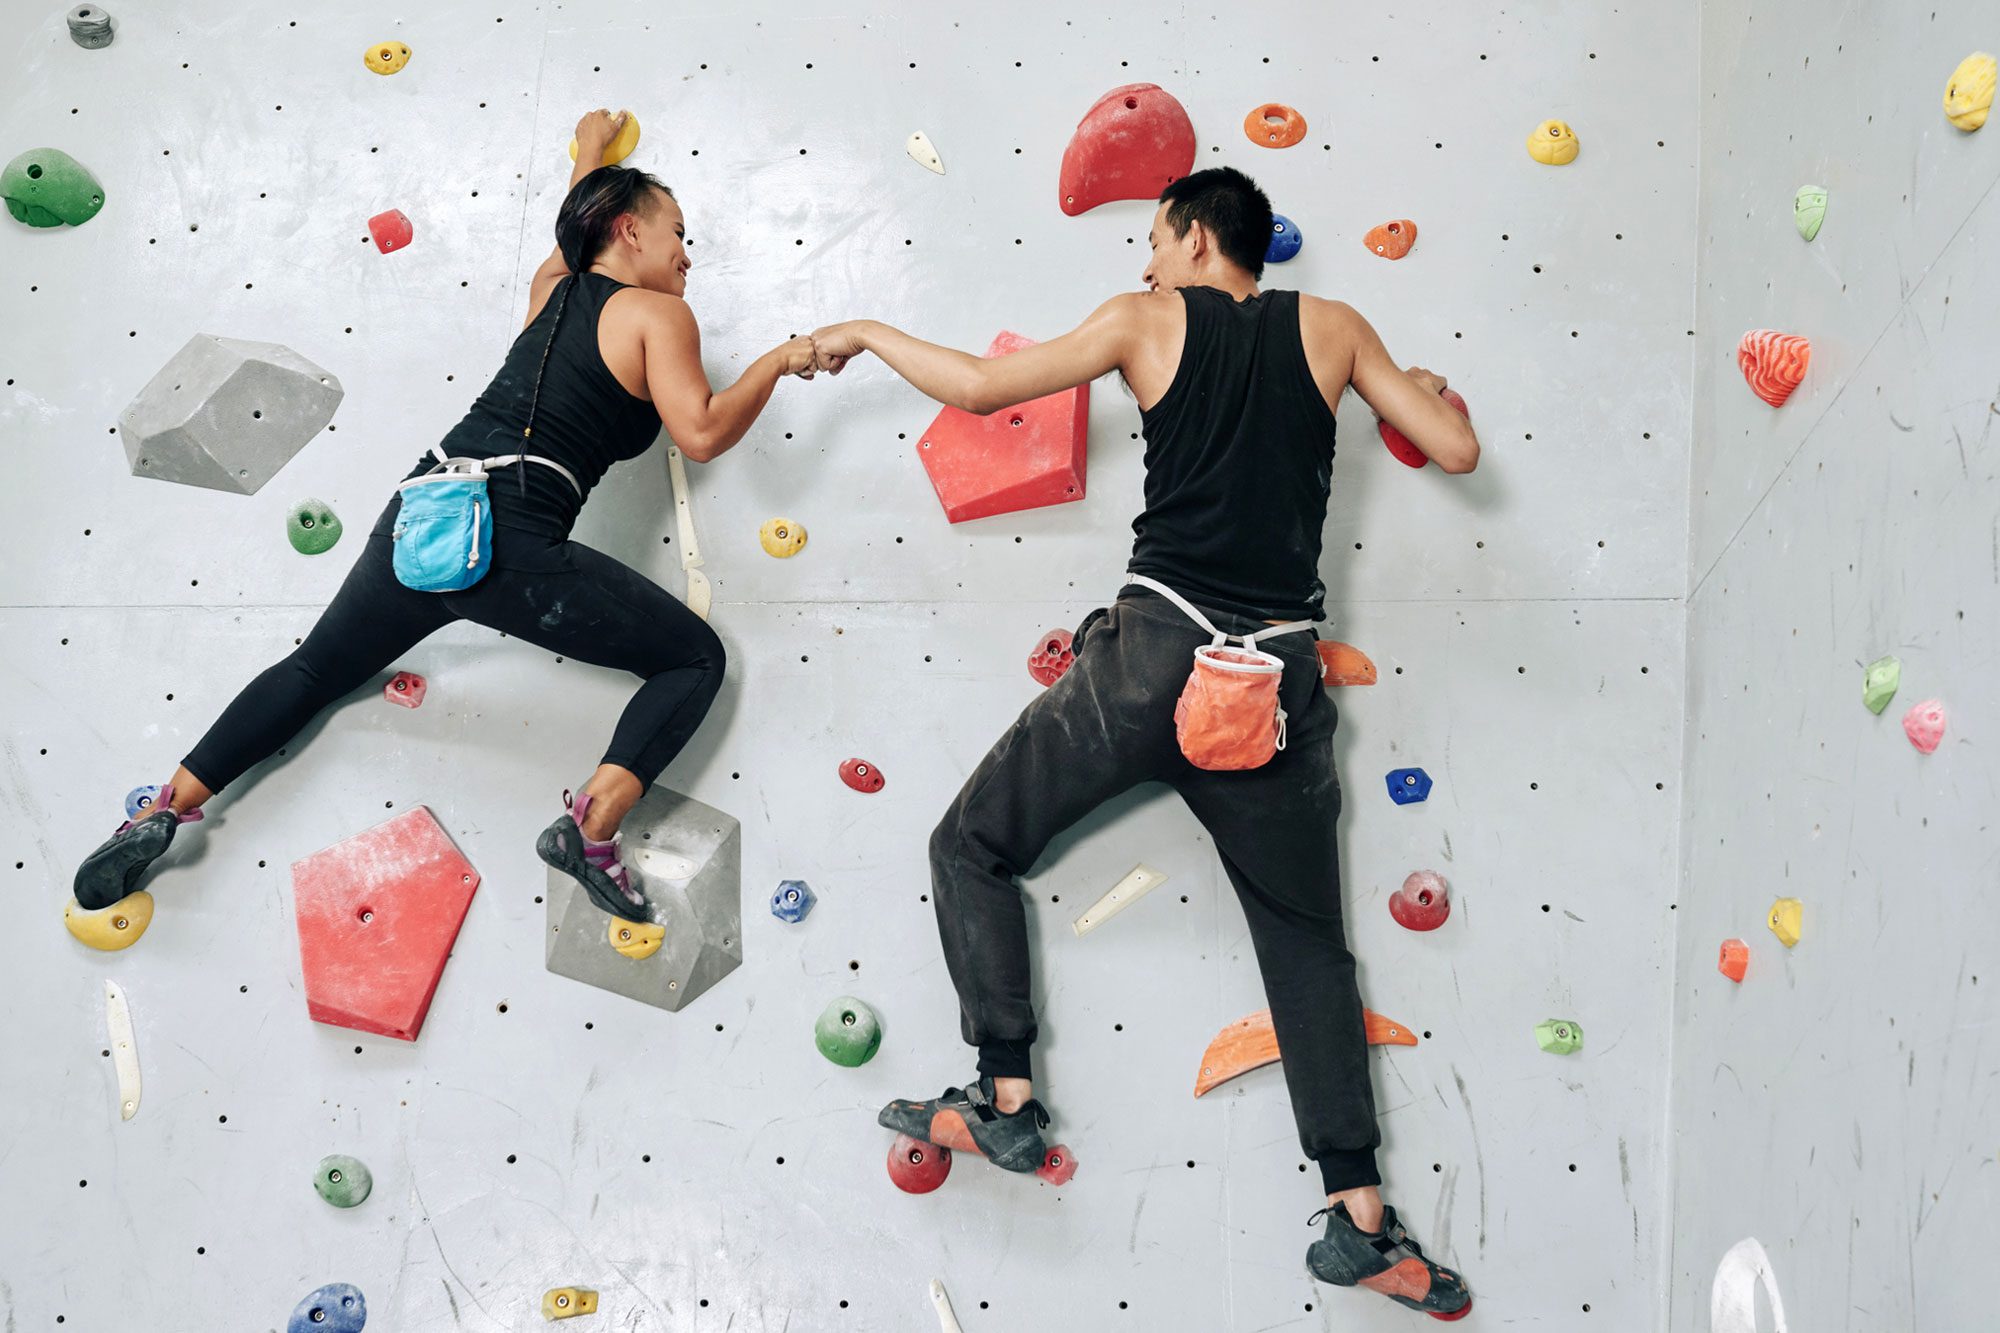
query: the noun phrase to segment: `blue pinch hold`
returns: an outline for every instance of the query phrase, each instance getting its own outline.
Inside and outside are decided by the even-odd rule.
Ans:
[[[1273,213],[1272,234],[1265,256],[1265,263],[1281,263],[1289,261],[1299,253],[1302,246],[1302,236],[1297,227],[1291,220],[1283,215]]]
[[[779,919],[788,923],[796,923],[804,919],[816,903],[816,895],[803,880],[783,880],[773,894],[770,906],[772,914]]]
[[[1427,799],[1433,784],[1428,774],[1421,768],[1391,770],[1385,777],[1390,797],[1398,805],[1421,803]]]
[[[357,1287],[344,1283],[330,1283],[307,1295],[293,1311],[287,1324],[287,1333],[362,1333],[367,1317],[365,1297]]]

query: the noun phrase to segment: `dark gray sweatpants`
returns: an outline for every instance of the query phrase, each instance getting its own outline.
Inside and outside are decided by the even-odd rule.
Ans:
[[[1197,770],[1179,751],[1172,717],[1196,648],[1209,637],[1167,600],[1148,590],[1129,586],[1112,606],[1091,612],[1076,635],[1077,659],[1061,679],[1030,704],[974,771],[932,835],[930,849],[935,905],[947,965],[961,1002],[963,1036],[980,1050],[979,1071],[999,1077],[1029,1077],[1029,1050],[1036,1036],[1025,911],[1016,877],[1028,871],[1056,835],[1104,802],[1145,780],[1173,785],[1209,833],[1243,906],[1269,1001],[1302,1145],[1331,1192],[1380,1183],[1373,1155],[1379,1142],[1355,963],[1345,943],[1336,838],[1341,792],[1332,749],[1338,711],[1321,686],[1314,634],[1279,635],[1259,645],[1285,661],[1280,700],[1287,713],[1288,747],[1260,769],[1226,772]],[[1265,627],[1258,621],[1201,607],[1219,628],[1233,634]]]

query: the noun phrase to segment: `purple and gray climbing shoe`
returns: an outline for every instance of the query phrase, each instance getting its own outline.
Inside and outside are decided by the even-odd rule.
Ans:
[[[595,906],[617,918],[643,922],[649,919],[649,905],[643,893],[632,885],[628,871],[619,858],[619,837],[603,842],[586,838],[580,828],[593,798],[588,792],[573,797],[566,789],[564,796],[566,812],[540,834],[535,846],[542,861],[577,880]]]
[[[1308,1269],[1316,1279],[1335,1285],[1364,1287],[1386,1296],[1404,1306],[1446,1321],[1462,1318],[1471,1310],[1472,1297],[1461,1276],[1426,1259],[1416,1241],[1410,1238],[1391,1207],[1384,1207],[1381,1232],[1360,1231],[1342,1202],[1314,1213],[1309,1223],[1326,1217],[1326,1235],[1310,1244],[1306,1257]]]
[[[994,1104],[995,1089],[992,1077],[983,1075],[967,1088],[950,1087],[938,1098],[918,1101],[894,1100],[879,1112],[878,1124],[915,1139],[963,1153],[976,1154],[1009,1171],[1025,1173],[1041,1170],[1049,1151],[1039,1131],[1049,1123],[1049,1115],[1039,1101],[1030,1098],[1014,1113],[1001,1113]]]
[[[202,820],[204,814],[199,810],[183,813],[172,809],[173,788],[171,784],[161,787],[149,811],[132,820],[127,820],[79,865],[73,884],[74,897],[81,908],[93,911],[108,907],[135,891],[148,866],[169,848],[180,824]]]

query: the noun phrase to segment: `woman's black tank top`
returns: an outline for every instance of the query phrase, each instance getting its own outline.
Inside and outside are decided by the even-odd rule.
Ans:
[[[1335,441],[1335,420],[1308,368],[1300,333],[1298,292],[1278,289],[1237,300],[1213,287],[1182,287],[1187,322],[1184,348],[1174,381],[1156,404],[1141,414],[1145,446],[1144,510],[1134,521],[1135,541],[1130,570],[1156,578],[1198,605],[1262,619],[1324,619],[1325,590],[1318,573]]]
[[[445,435],[438,449],[443,455],[481,458],[523,452],[551,458],[574,474],[586,497],[613,463],[642,455],[663,428],[653,405],[628,393],[606,366],[598,347],[598,320],[608,297],[627,285],[601,274],[587,272],[561,279],[534,320],[515,337],[504,363],[461,421]],[[566,539],[583,502],[562,474],[534,462],[494,470],[487,484],[495,525]],[[522,438],[545,346],[549,349],[530,440]],[[549,332],[567,287],[570,295],[552,346]],[[426,472],[436,461],[426,456],[407,476]]]

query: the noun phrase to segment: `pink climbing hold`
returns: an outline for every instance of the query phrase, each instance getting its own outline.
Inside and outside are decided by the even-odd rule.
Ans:
[[[1921,752],[1927,754],[1934,753],[1941,741],[1946,727],[1946,712],[1940,700],[1933,699],[1914,704],[1903,717],[1903,728],[1912,745]]]
[[[1407,877],[1401,888],[1391,895],[1389,904],[1392,917],[1405,928],[1416,931],[1431,931],[1442,925],[1451,912],[1448,884],[1436,871],[1425,870],[1414,872]]]
[[[1802,336],[1766,329],[1747,332],[1740,340],[1737,355],[1739,367],[1753,391],[1773,408],[1780,407],[1803,380],[1810,361],[1810,343]]]
[[[410,219],[398,210],[392,209],[370,218],[368,223],[370,232],[379,251],[386,254],[407,246],[413,238],[413,228]]]
[[[1034,679],[1045,686],[1052,686],[1069,668],[1073,661],[1072,632],[1066,629],[1052,629],[1043,634],[1028,659],[1028,668]]]
[[[873,794],[883,789],[886,781],[880,770],[869,762],[856,758],[849,758],[842,763],[839,770],[841,780],[852,789],[865,794]]]
[[[1389,452],[1401,462],[1413,468],[1423,468],[1430,461],[1427,455],[1410,441],[1395,427],[1385,420],[1378,420],[1378,433]],[[1440,392],[1444,401],[1463,415],[1469,417],[1469,411],[1464,399],[1456,391],[1446,388]]]
[[[403,707],[414,709],[421,705],[427,691],[427,681],[423,676],[407,671],[400,671],[385,685],[383,693],[386,700]]]
[[[1156,200],[1168,184],[1192,172],[1196,150],[1195,134],[1187,112],[1178,100],[1154,83],[1135,83],[1116,88],[1100,97],[1081,120],[1063,154],[1058,199],[1065,215],[1075,216],[1109,201],[1131,199]]]

